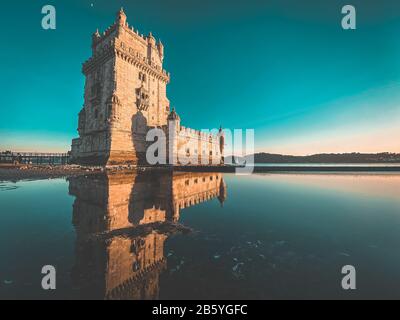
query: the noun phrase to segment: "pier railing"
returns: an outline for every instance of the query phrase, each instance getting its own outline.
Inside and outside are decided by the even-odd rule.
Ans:
[[[0,152],[0,163],[26,164],[40,164],[61,165],[68,164],[70,156],[69,153],[50,153],[28,152],[17,152],[8,151],[4,152]]]

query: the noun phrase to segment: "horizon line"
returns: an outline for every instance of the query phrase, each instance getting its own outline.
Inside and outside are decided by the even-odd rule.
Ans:
[[[232,157],[230,156],[239,157],[245,157],[258,154],[264,154],[281,156],[300,157],[305,157],[319,155],[346,155],[357,154],[364,155],[369,154],[367,155],[389,154],[400,155],[400,151],[398,152],[387,151],[365,152],[358,151],[346,152],[326,152],[316,153],[300,154],[302,155],[297,154],[275,153],[270,152],[266,151],[260,151],[244,155],[230,154],[224,157]],[[69,152],[72,150],[54,151],[56,150],[49,151],[51,150],[27,150],[18,148],[14,150],[10,149],[0,149],[0,153],[12,152],[13,153],[64,153],[64,154]]]

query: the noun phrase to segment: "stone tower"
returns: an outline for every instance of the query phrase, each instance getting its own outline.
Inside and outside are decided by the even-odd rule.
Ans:
[[[101,35],[98,30],[92,35],[92,56],[83,65],[82,70],[85,77],[84,102],[83,108],[79,113],[78,127],[79,137],[72,141],[71,158],[72,162],[86,164],[110,165],[115,164],[136,164],[144,161],[146,146],[145,136],[149,128],[166,126],[169,112],[169,101],[166,94],[166,88],[171,76],[163,69],[164,47],[161,41],[156,41],[152,34],[144,36],[133,28],[128,26],[126,15],[122,9],[117,13],[115,22]]]

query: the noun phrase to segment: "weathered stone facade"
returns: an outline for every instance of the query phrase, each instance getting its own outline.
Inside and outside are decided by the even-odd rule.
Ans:
[[[189,156],[200,155],[207,155],[207,160],[201,164],[219,164],[223,162],[223,154],[222,131],[218,134],[207,134],[180,126],[170,109],[170,103],[167,97],[166,87],[170,80],[170,75],[163,69],[164,47],[161,41],[156,41],[152,34],[144,36],[128,25],[125,14],[122,9],[117,14],[116,21],[101,35],[97,30],[92,37],[92,57],[83,64],[82,72],[85,76],[84,105],[79,114],[78,127],[79,138],[73,139],[71,149],[71,160],[76,163],[105,165],[122,164],[147,164],[145,155],[150,142],[146,142],[146,133],[153,128],[159,128],[163,130],[173,151],[167,154],[167,162],[174,164],[179,164],[179,155]],[[168,159],[174,154],[178,160],[173,163]],[[172,131],[174,135],[170,137]]]
[[[167,232],[162,226],[169,222],[178,222],[181,209],[217,198],[222,205],[227,196],[226,186],[221,173],[188,173],[138,174],[131,172],[122,172],[97,176],[69,178],[69,193],[76,197],[73,206],[73,223],[76,230],[76,263],[74,268],[73,277],[83,297],[93,297],[94,292],[98,298],[119,299],[157,299],[159,294],[159,275],[167,266],[164,251],[164,243],[172,231]]]

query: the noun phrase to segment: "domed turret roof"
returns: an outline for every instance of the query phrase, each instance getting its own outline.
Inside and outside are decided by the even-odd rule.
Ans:
[[[172,110],[168,116],[167,120],[180,120],[180,118],[178,114],[176,113],[175,108],[172,108]]]

